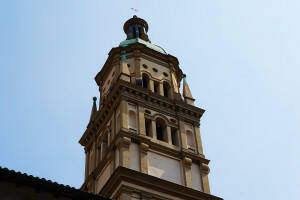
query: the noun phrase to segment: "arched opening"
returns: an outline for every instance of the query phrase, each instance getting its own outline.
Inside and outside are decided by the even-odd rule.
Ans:
[[[155,81],[154,82],[154,93],[157,93],[158,94],[159,83]]]
[[[152,136],[152,121],[149,119],[145,118],[145,122],[146,136]]]
[[[195,141],[193,133],[191,130],[186,130],[187,144],[188,148],[194,151],[196,150],[195,147]]]
[[[157,118],[156,121],[156,132],[157,140],[159,140],[167,142],[166,131],[166,124],[164,120],[160,118]]]
[[[137,123],[136,114],[134,111],[130,110],[129,109],[128,116],[129,124],[128,122],[129,126],[129,128],[135,130],[137,129],[137,125],[135,124],[137,124],[136,121]]]
[[[147,89],[149,85],[149,76],[147,74],[143,74],[142,77],[142,84],[143,88],[146,88]]]
[[[163,82],[163,93],[165,97],[169,97],[170,95],[170,86],[167,82]]]
[[[178,146],[179,144],[178,140],[177,129],[173,127],[171,127],[171,136],[172,144]]]

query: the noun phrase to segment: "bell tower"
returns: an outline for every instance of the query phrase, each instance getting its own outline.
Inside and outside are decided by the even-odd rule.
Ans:
[[[87,128],[79,142],[84,147],[86,159],[85,164],[85,179],[81,189],[93,193],[113,199],[126,200],[176,199],[181,200],[221,200],[221,198],[211,195],[208,178],[209,170],[209,160],[204,157],[199,125],[204,110],[194,106],[194,101],[185,76],[180,68],[177,58],[167,53],[160,47],[151,43],[147,35],[148,25],[146,21],[134,15],[132,19],[126,21],[123,28],[127,37],[118,47],[112,48],[104,65],[95,78],[96,82],[99,87],[100,95],[99,106],[95,105],[97,100],[94,96],[90,119]],[[181,82],[183,83],[182,95],[180,91]]]

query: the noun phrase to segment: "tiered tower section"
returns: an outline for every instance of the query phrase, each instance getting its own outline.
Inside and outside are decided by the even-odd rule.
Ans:
[[[86,155],[85,180],[81,189],[111,198],[120,200],[139,199],[147,200],[154,199],[221,199],[210,194],[208,177],[209,169],[208,165],[209,161],[204,157],[199,126],[204,110],[194,106],[194,100],[184,75],[179,67],[177,58],[168,54],[160,47],[150,43],[147,33],[148,25],[146,21],[135,16],[124,23],[124,30],[127,35],[127,39],[121,43],[119,47],[113,48],[109,53],[109,57],[101,70],[95,78],[99,87],[100,95],[99,109],[97,109],[95,97],[89,123],[85,132],[79,142],[84,147]],[[183,95],[180,94],[180,83],[183,78]]]

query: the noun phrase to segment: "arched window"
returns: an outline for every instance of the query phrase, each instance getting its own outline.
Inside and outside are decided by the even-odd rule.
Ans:
[[[158,92],[159,88],[159,83],[155,81],[154,82],[154,93],[158,93],[156,94],[160,93]]]
[[[172,144],[178,146],[179,144],[178,140],[177,129],[173,127],[171,127],[171,136]]]
[[[137,122],[136,124],[137,120],[136,117],[136,113],[134,111],[130,110],[129,109],[128,116],[129,124],[129,128],[132,129],[136,130],[137,128]]]
[[[152,126],[151,128],[152,124],[152,121],[149,119],[145,118],[145,122],[146,136],[152,136]]]
[[[167,82],[163,82],[163,93],[165,97],[169,97],[170,95],[170,87],[168,83]]]
[[[159,140],[167,142],[166,131],[166,124],[164,120],[160,118],[157,118],[156,121],[156,132],[157,140]]]
[[[147,74],[143,74],[142,77],[142,84],[143,88],[146,88],[147,89],[149,85],[149,78]]]
[[[195,147],[195,141],[193,133],[191,130],[186,130],[187,145],[189,149],[190,149],[194,151],[196,150]]]

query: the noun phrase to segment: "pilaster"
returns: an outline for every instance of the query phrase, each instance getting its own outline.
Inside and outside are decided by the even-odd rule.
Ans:
[[[200,129],[199,127],[194,125],[195,132],[196,138],[197,147],[198,151],[199,154],[203,155],[203,150],[201,137],[200,133]]]
[[[209,184],[208,175],[210,171],[209,166],[207,164],[201,163],[200,168],[201,176],[202,180],[203,192],[210,194],[210,188]]]
[[[126,101],[122,100],[120,104],[121,121],[121,129],[124,128],[124,129],[128,129],[128,114],[127,112],[128,108],[127,108],[128,106]]]
[[[192,173],[191,169],[192,161],[190,158],[186,157],[184,157],[183,160],[184,171],[185,179],[185,186],[188,187],[192,188],[193,187],[192,180]]]
[[[185,125],[183,121],[179,121],[180,135],[181,140],[181,144],[182,148],[187,149],[187,142],[185,130]]]
[[[141,79],[141,75],[140,66],[141,61],[140,57],[135,57],[135,74],[136,78],[137,78]],[[139,53],[135,53],[136,56],[139,56]]]
[[[172,142],[171,129],[171,127],[169,126],[167,126],[167,138],[168,144],[170,144],[171,146]]]
[[[154,82],[151,78],[149,81],[149,89],[152,90],[150,91],[154,93]]]
[[[141,143],[140,146],[140,168],[142,173],[144,173],[148,174],[148,161],[147,154],[148,156],[149,145],[145,143]]]
[[[129,148],[131,141],[131,139],[127,137],[121,137],[120,139],[119,137],[118,145],[117,143],[119,150],[119,162],[120,166],[121,166],[125,167],[130,168],[130,157]]]
[[[151,127],[152,134],[152,138],[156,140],[157,139],[156,130],[156,123],[153,119],[152,121],[152,126],[151,124],[152,129]]]
[[[146,133],[145,121],[144,112],[144,108],[142,106],[138,106],[138,111],[139,127],[139,134],[144,135],[145,137]]]

